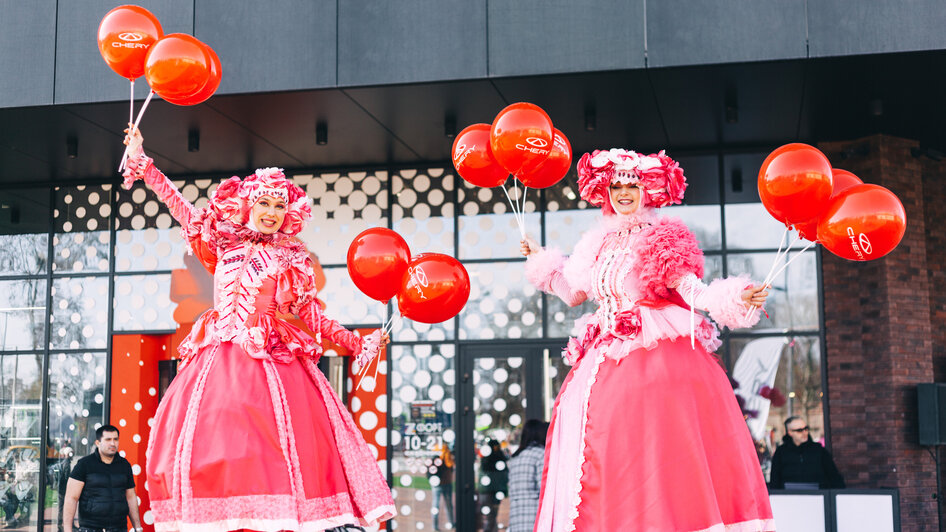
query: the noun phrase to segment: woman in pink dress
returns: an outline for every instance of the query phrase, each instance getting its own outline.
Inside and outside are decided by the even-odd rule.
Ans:
[[[556,400],[549,434],[536,532],[649,531],[760,532],[775,531],[767,491],[748,430],[727,377],[713,353],[720,344],[715,326],[694,309],[706,310],[715,321],[728,327],[745,327],[754,324],[747,311],[763,304],[768,293],[745,278],[720,279],[707,286],[702,283],[703,257],[693,234],[677,219],[656,217],[655,208],[681,202],[686,184],[681,168],[662,152],[647,157],[621,148],[585,154],[578,163],[580,197],[603,209],[604,218],[600,225],[584,234],[568,259],[555,249],[542,249],[530,239],[522,242],[528,278],[534,285],[574,306],[592,297],[599,305],[597,311],[580,319],[563,355],[573,366]]]
[[[304,245],[293,239],[311,216],[308,197],[277,168],[262,169],[242,180],[234,176],[219,185],[206,208],[197,209],[186,200],[142,151],[140,132],[125,137],[130,149],[125,176],[126,189],[140,177],[168,207],[194,253],[214,276],[214,307],[203,314],[179,348],[183,366],[158,407],[147,448],[147,482],[156,531],[294,530],[315,532],[348,524],[375,525],[396,515],[388,484],[358,429],[316,364],[324,337],[354,352],[362,365],[378,353],[386,340],[377,332],[363,339],[321,314],[311,260]],[[276,317],[277,312],[299,315],[315,337]]]

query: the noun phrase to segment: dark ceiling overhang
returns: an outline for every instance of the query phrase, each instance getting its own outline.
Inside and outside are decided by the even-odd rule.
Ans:
[[[201,105],[181,108],[154,98],[141,123],[147,151],[169,175],[190,176],[240,173],[257,167],[278,166],[294,170],[413,165],[449,162],[452,141],[444,127],[454,120],[457,132],[470,123],[489,122],[506,104],[525,100],[543,107],[571,141],[574,152],[621,146],[649,152],[665,148],[671,153],[764,148],[794,141],[814,143],[883,133],[915,139],[928,146],[945,147],[946,51],[773,62],[439,82],[435,83],[216,96]],[[44,182],[97,182],[120,179],[116,170],[123,148],[121,141],[128,114],[128,102],[0,109],[0,186]],[[188,137],[191,130],[199,132],[199,151],[188,151]],[[326,144],[316,143],[316,124],[326,124]],[[74,158],[67,153],[70,142],[74,142]]]

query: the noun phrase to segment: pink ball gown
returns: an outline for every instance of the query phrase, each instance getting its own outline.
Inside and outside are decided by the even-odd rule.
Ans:
[[[739,296],[750,284],[747,279],[733,278],[702,285],[703,259],[694,237],[678,219],[658,219],[649,211],[629,216],[607,216],[601,226],[585,234],[568,260],[554,249],[531,254],[527,263],[527,276],[540,289],[557,295],[572,306],[592,297],[600,308],[578,321],[579,336],[571,339],[564,355],[573,366],[556,400],[548,440],[540,506],[535,532],[599,531],[646,532],[694,531],[709,532],[762,532],[775,530],[766,489],[753,443],[728,379],[712,353],[719,345],[717,330],[702,314],[692,314],[687,303],[709,311],[714,320],[729,326],[751,326]]]
[[[185,364],[159,405],[148,444],[146,472],[155,529],[163,531],[289,530],[314,532],[346,524],[375,525],[396,514],[388,485],[353,420],[317,366],[322,335],[357,353],[368,343],[323,315],[316,299],[315,279],[307,249],[284,232],[266,236],[226,217],[225,184],[235,213],[247,208],[237,195],[253,178],[221,184],[208,207],[195,210],[143,154],[132,167],[161,198],[179,222],[192,249],[214,276],[214,307],[202,315],[179,349]],[[316,334],[316,339],[276,316],[277,312],[298,314]],[[257,171],[274,194],[290,186]],[[300,222],[288,215],[284,224]]]

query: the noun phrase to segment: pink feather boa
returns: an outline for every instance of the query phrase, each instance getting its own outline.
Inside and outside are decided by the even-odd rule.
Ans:
[[[591,276],[592,268],[606,236],[625,227],[628,223],[651,222],[641,231],[640,246],[635,247],[634,268],[632,274],[639,278],[642,292],[645,298],[654,300],[667,299],[672,293],[670,286],[687,273],[692,273],[701,279],[703,275],[703,254],[695,237],[679,218],[656,218],[650,209],[638,217],[631,219],[625,217],[609,216],[597,227],[585,233],[575,247],[573,253],[564,263],[563,274],[571,287],[590,293],[592,280]]]

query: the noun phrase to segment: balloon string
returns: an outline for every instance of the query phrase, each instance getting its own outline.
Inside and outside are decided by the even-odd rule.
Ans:
[[[798,252],[780,268],[778,269],[772,277],[772,282],[780,274],[794,261],[798,258],[806,251],[817,242],[811,241],[803,248]]]
[[[762,285],[763,287],[767,287],[771,281],[772,274],[776,269],[780,260],[783,258],[783,250],[786,238],[790,231],[789,227],[787,225],[782,234],[779,246],[771,267],[764,279]],[[750,319],[754,314],[757,307],[752,306],[747,310],[745,317],[746,320]],[[784,252],[786,256],[794,243],[794,238],[792,238]]]
[[[133,78],[130,82],[130,97],[129,118],[128,122],[130,125],[133,121],[134,113],[134,81]]]
[[[520,231],[520,235],[522,239],[525,239],[525,234],[524,223],[520,216],[520,212],[518,208],[518,203],[513,201],[504,182],[502,187],[511,207],[514,216]],[[516,189],[518,195],[518,186]]]
[[[129,133],[129,134],[133,133],[137,130],[144,113],[155,93],[153,90],[151,90],[141,108]],[[122,171],[125,167],[126,159],[128,155],[128,146],[126,145],[118,171]]]

